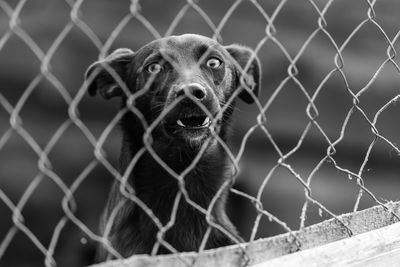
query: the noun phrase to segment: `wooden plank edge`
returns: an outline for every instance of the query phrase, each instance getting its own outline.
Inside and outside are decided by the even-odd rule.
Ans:
[[[128,267],[145,266],[209,266],[241,266],[248,258],[251,265],[260,263],[298,251],[313,248],[350,237],[345,227],[334,218],[311,226],[305,227],[304,229],[267,238],[259,239],[250,243],[246,243],[208,250],[201,253],[192,252],[188,252],[172,255],[148,256],[150,255],[135,255],[129,258],[120,260],[114,260],[90,266],[92,267],[109,267],[124,266]],[[400,214],[400,202],[390,202],[385,204],[388,210],[379,205],[364,210],[337,216],[353,232],[353,236],[375,230],[395,223],[398,219],[391,213]],[[293,237],[295,237],[301,244],[300,248],[297,247]]]
[[[269,266],[299,267],[349,266],[357,267],[382,266],[399,266],[400,262],[400,223],[396,223],[391,225],[354,236],[350,238],[323,245],[315,248],[308,249],[263,262],[252,266],[253,267],[271,267]]]

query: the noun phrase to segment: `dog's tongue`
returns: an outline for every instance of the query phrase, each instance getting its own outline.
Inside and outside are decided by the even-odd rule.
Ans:
[[[195,128],[204,128],[209,126],[211,122],[209,117],[207,116],[194,116],[192,117],[182,118],[178,120],[177,119],[177,124],[182,127]]]

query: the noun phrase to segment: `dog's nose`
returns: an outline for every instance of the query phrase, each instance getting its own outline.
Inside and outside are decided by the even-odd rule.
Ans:
[[[195,83],[191,83],[193,84],[189,84],[181,86],[176,92],[176,97],[177,97],[190,94],[191,95],[198,100],[204,100],[207,94],[206,90],[202,85]]]

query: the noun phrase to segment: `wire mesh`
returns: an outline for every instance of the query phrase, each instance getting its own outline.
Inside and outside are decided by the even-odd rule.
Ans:
[[[400,76],[396,48],[400,32],[393,11],[399,3],[365,0],[346,4],[342,1],[277,1],[270,3],[254,0],[221,1],[221,7],[211,11],[219,3],[203,1],[174,1],[165,9],[168,26],[158,16],[151,13],[160,3],[133,0],[122,3],[106,4],[102,1],[60,1],[48,5],[64,11],[65,21],[45,12],[42,19],[55,20],[50,41],[43,42],[37,27],[53,23],[48,20],[35,28],[38,7],[25,0],[15,1],[0,0],[1,24],[0,55],[3,72],[0,96],[1,117],[0,146],[1,171],[0,194],[2,217],[0,244],[0,260],[8,264],[18,262],[15,251],[25,248],[36,251],[33,259],[48,266],[75,264],[88,264],[92,261],[79,258],[75,252],[88,243],[89,258],[94,245],[101,244],[116,258],[122,257],[106,237],[119,211],[117,206],[105,227],[105,233],[99,233],[97,226],[110,181],[117,181],[122,195],[146,213],[156,225],[158,232],[151,254],[156,255],[161,246],[173,253],[180,252],[165,240],[165,235],[175,223],[179,204],[184,201],[205,217],[209,226],[197,252],[204,251],[211,229],[217,229],[240,244],[240,240],[214,221],[212,211],[220,195],[235,182],[229,193],[237,205],[231,208],[239,218],[243,207],[251,207],[255,211],[240,223],[245,241],[250,243],[262,236],[293,231],[327,218],[335,218],[351,237],[352,229],[337,216],[344,212],[378,204],[390,211],[395,219],[400,219],[386,204],[386,200],[396,200],[396,192],[400,150],[397,144],[399,126],[397,122],[399,94],[397,83]],[[162,120],[182,99],[177,99],[152,122],[145,121],[141,110],[135,106],[135,100],[149,91],[153,78],[139,91],[132,94],[112,67],[105,63],[104,68],[119,83],[127,97],[126,106],[116,111],[97,112],[87,96],[87,83],[83,82],[82,73],[90,61],[106,59],[113,49],[133,42],[133,50],[150,41],[182,32],[189,23],[203,23],[198,31],[220,42],[230,39],[245,44],[250,36],[254,53],[261,59],[263,70],[262,98],[251,97],[256,101],[249,114],[240,106],[238,123],[242,128],[234,138],[234,145],[227,144],[219,137],[217,127],[218,114],[211,126],[212,137],[205,142],[191,164],[182,173],[177,173],[154,151],[152,133]],[[149,153],[179,184],[169,221],[164,224],[137,195],[128,181],[132,170],[145,153]],[[215,141],[225,151],[232,166],[232,175],[220,187],[206,209],[191,199],[185,187],[185,176],[196,167],[210,143]],[[123,173],[116,167],[118,122],[127,113],[134,113],[144,127],[143,146],[130,160]],[[117,7],[121,18],[102,25],[99,11]],[[71,42],[74,50],[90,55],[79,68],[73,65],[82,54],[74,55],[64,45]],[[349,19],[339,12],[344,8],[362,10],[347,21],[352,26],[345,26],[339,21]],[[94,216],[85,216],[91,205],[100,203]],[[301,250],[301,241],[294,236],[291,242],[294,250]],[[297,33],[296,20],[303,21],[307,30]],[[95,176],[111,176],[109,182],[96,181]],[[53,112],[59,112],[56,120],[42,116]],[[243,266],[251,260],[243,248]],[[233,94],[222,109],[226,110],[237,95]],[[257,16],[257,26],[245,20]],[[264,148],[253,154],[248,151],[257,146]],[[70,170],[68,159],[75,163],[76,170]],[[198,105],[206,114],[213,117],[203,105]],[[63,77],[66,68],[74,70]],[[244,77],[248,66],[241,70]],[[244,90],[250,90],[242,80]],[[11,81],[11,73],[18,77]],[[85,48],[78,47],[84,41]],[[84,152],[91,156],[79,156]],[[13,73],[25,68],[20,74]]]

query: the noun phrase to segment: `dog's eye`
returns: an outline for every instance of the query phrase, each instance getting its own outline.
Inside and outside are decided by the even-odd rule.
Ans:
[[[158,73],[162,70],[162,66],[158,63],[152,63],[150,64],[146,67],[146,71],[153,74]]]
[[[219,68],[221,66],[222,62],[220,59],[214,57],[209,59],[208,59],[206,63],[207,67],[214,69]]]

